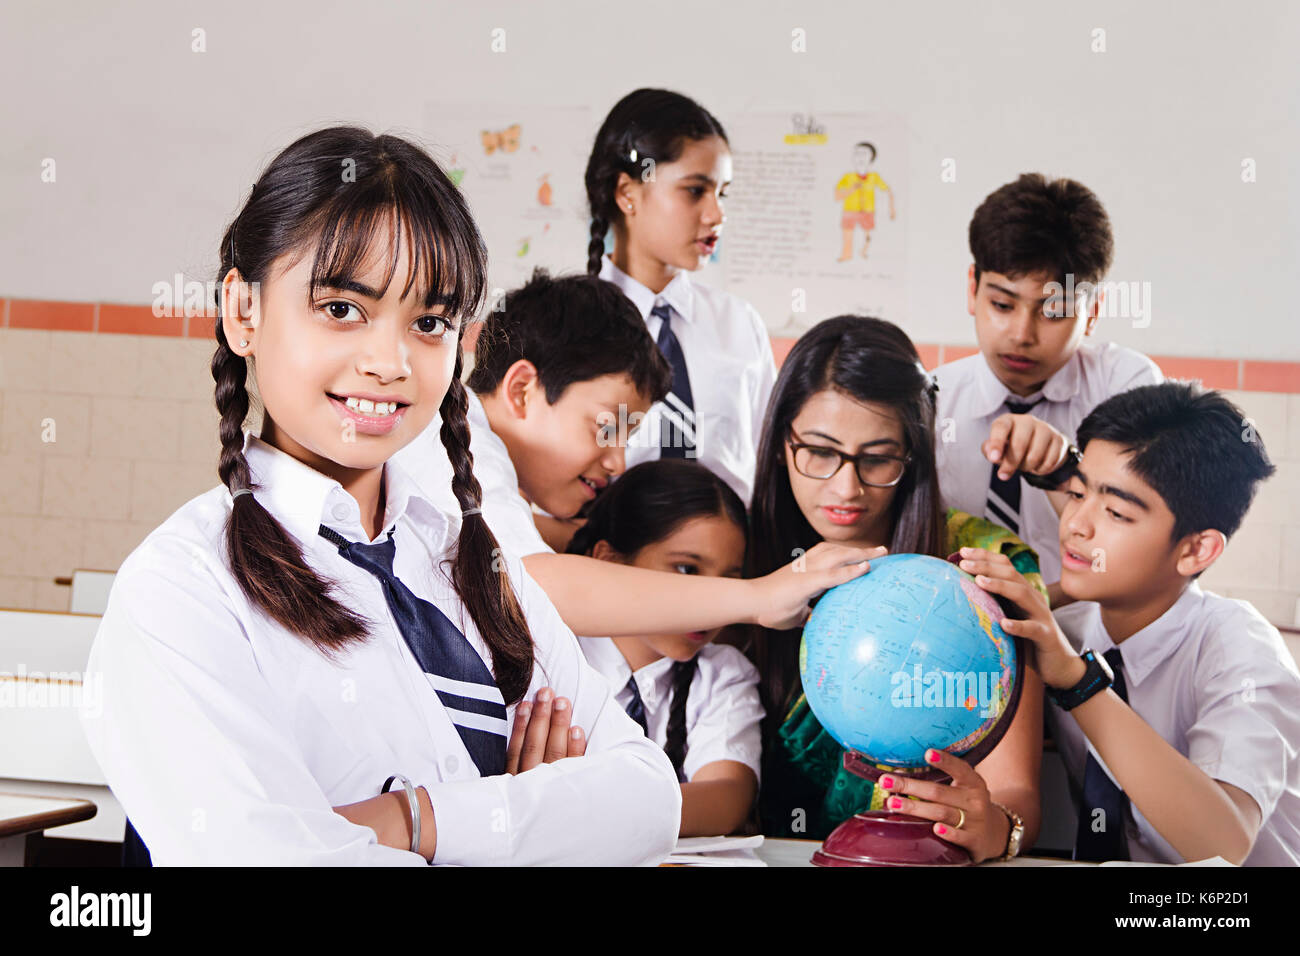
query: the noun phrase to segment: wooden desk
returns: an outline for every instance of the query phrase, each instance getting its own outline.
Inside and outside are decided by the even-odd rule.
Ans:
[[[812,867],[811,856],[820,846],[820,841],[789,839],[777,839],[769,838],[755,851],[756,855],[771,867],[804,866]],[[1080,866],[1088,866],[1096,864],[1079,863],[1055,858],[1024,856],[1003,863],[991,862],[980,865],[988,867]]]
[[[89,801],[8,793],[0,793],[0,866],[23,866],[29,837],[47,829],[92,818],[98,812],[95,804]]]

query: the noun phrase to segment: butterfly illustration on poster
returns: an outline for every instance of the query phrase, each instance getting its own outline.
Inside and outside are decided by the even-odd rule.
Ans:
[[[595,132],[595,118],[588,108],[521,107],[517,104],[428,103],[425,109],[424,141],[465,194],[488,249],[490,304],[504,290],[522,285],[538,265],[557,273],[582,269],[589,232],[583,177],[589,146]]]

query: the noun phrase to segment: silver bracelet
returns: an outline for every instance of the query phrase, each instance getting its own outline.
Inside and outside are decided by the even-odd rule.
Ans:
[[[381,793],[388,793],[395,779],[402,783],[405,792],[412,821],[412,843],[409,851],[420,854],[421,827],[421,818],[419,805],[414,787],[410,779],[403,775],[397,774],[391,776],[385,781]]]

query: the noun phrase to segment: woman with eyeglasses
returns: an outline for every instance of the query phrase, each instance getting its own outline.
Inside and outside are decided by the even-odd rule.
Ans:
[[[1016,568],[1041,589],[1036,554],[1006,529],[962,512],[941,510],[935,455],[935,384],[904,331],[884,320],[848,315],[821,321],[796,343],[783,365],[769,403],[758,454],[747,577],[780,568],[821,541],[945,557],[967,546],[1007,554]],[[1019,709],[1004,739],[975,768],[946,753],[936,765],[953,776],[951,784],[925,783],[886,776],[876,785],[843,769],[841,748],[815,719],[802,692],[798,664],[800,632],[754,628],[742,643],[760,672],[765,707],[763,781],[760,805],[764,833],[818,839],[858,811],[887,809],[934,821],[934,833],[966,848],[976,862],[1005,855],[1015,826],[1026,848],[1035,840],[1039,818],[1039,769],[1042,745],[1042,685],[1028,668]],[[945,423],[939,422],[937,440],[944,440]]]

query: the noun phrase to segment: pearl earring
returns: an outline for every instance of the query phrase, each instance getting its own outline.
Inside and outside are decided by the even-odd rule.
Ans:
[[[245,348],[249,345],[248,340],[240,340],[239,347],[241,348]]]

